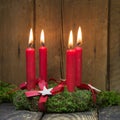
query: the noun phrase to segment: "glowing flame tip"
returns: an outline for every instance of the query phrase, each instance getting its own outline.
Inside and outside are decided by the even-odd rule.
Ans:
[[[68,48],[74,47],[73,46],[73,33],[71,29],[69,36]]]
[[[31,27],[29,37],[29,43],[28,41],[29,46],[31,44],[33,44],[33,32]]]
[[[78,29],[77,40],[77,44],[81,44],[82,42],[82,31],[80,26]]]
[[[41,31],[40,40],[41,44],[44,45],[45,41],[44,32],[43,28]]]

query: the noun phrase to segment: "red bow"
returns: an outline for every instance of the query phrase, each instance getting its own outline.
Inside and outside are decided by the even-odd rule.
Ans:
[[[25,92],[26,96],[29,97],[40,96],[40,98],[38,102],[38,106],[40,110],[41,111],[45,111],[45,107],[44,106],[48,98],[48,95],[43,95],[39,92],[41,91],[35,90],[33,90]],[[63,91],[64,89],[64,85],[65,87],[66,83],[67,82],[63,81],[61,82],[50,91],[52,96],[53,95],[54,95]],[[97,92],[88,85],[86,84],[81,84],[80,86],[76,86],[80,89],[85,89],[91,91],[94,104],[95,102],[96,104],[96,94]],[[39,79],[37,81],[39,82],[37,83],[40,89],[41,90],[43,90],[44,87],[47,87],[47,83],[43,80]],[[20,85],[21,90],[22,89],[28,88],[27,87],[27,83],[26,82]],[[54,81],[54,82],[58,83],[57,80],[56,80],[52,78],[50,80]]]
[[[29,91],[25,92],[25,93],[27,97],[40,96],[40,98],[38,102],[38,104],[40,111],[45,111],[45,107],[44,106],[48,98],[48,95],[43,96],[40,92],[40,91],[36,90],[31,90],[33,91]],[[63,91],[64,89],[64,84],[66,83],[62,82],[59,84],[50,91],[52,96],[53,95],[54,95]],[[42,89],[47,86],[46,82],[43,80],[39,80],[38,85],[40,89],[40,90],[44,90]]]

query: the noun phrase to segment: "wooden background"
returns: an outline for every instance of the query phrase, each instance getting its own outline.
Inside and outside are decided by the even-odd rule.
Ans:
[[[25,49],[27,48],[29,33],[30,28],[32,27],[34,32],[34,40],[36,52],[36,67],[37,71],[36,76],[38,76],[38,48],[40,47],[39,38],[41,29],[44,29],[45,33],[45,39],[46,45],[48,49],[48,78],[53,77],[57,79],[65,78],[65,56],[66,52],[69,32],[72,28],[74,36],[74,47],[76,40],[78,27],[81,26],[83,35],[83,82],[92,84],[98,88],[103,90],[107,89],[116,90],[120,91],[119,85],[120,81],[120,20],[120,0],[0,0],[0,80],[6,81],[10,83],[14,83],[18,85],[22,82],[26,81],[25,68]]]
[[[111,0],[110,13],[110,22],[109,37],[109,55],[110,53],[109,60],[110,65],[109,63],[110,71],[109,70],[110,89],[113,90],[120,91],[120,85],[119,87],[120,83],[120,1],[118,0]]]

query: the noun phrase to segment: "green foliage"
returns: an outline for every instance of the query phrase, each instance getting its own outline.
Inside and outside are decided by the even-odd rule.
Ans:
[[[16,87],[17,86],[13,85],[0,81],[0,103],[5,102],[12,102],[12,99],[14,92],[11,91],[16,88]]]
[[[45,105],[47,113],[48,112],[56,112],[60,113],[65,112],[70,112],[85,111],[93,109],[94,105],[92,101],[91,92],[86,90],[82,90],[76,89],[76,91],[74,92],[68,92],[66,88],[64,88],[66,89],[62,92],[53,96],[49,96],[48,99],[48,100]],[[5,102],[13,102],[13,103],[16,107],[16,109],[24,109],[32,111],[39,111],[38,107],[38,103],[40,96],[28,98],[25,95],[25,91],[27,90],[19,90],[15,92],[14,89],[17,87],[1,81],[0,82],[0,103]],[[120,93],[113,91],[103,91],[97,95],[97,99],[96,104],[98,108],[102,108],[110,106],[119,105],[120,105]],[[49,85],[49,89],[50,88],[55,86],[58,85],[53,82],[52,81]]]
[[[50,97],[49,98],[46,104],[47,112],[69,112],[84,111],[89,110],[91,107],[91,93],[89,91],[85,90],[76,90],[76,92],[68,92],[65,88],[64,92],[55,95]]]
[[[15,95],[13,97],[13,103],[16,107],[16,109],[21,109],[33,111],[38,111],[38,103],[39,97],[37,97],[27,98],[25,95],[25,91],[27,90],[20,90],[18,91],[17,91]]]
[[[97,95],[97,103],[96,103],[99,108],[102,108],[110,106],[119,105],[120,105],[120,93],[113,91],[103,91]]]
[[[65,91],[59,94],[53,96],[49,96],[48,100],[46,104],[47,113],[48,112],[70,112],[81,111],[85,111],[90,109],[92,104],[91,99],[91,93],[89,91],[85,90],[78,90],[75,92],[73,92],[71,93],[66,90]],[[26,97],[24,93],[26,91],[21,90],[19,91],[17,91],[13,98],[13,102],[17,109],[25,109],[33,111],[38,111],[39,109],[38,110],[38,105],[39,95],[38,97],[28,98]]]

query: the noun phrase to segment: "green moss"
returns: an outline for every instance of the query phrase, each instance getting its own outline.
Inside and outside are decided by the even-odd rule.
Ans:
[[[85,111],[90,109],[92,104],[91,99],[91,93],[89,91],[83,90],[78,90],[75,92],[73,92],[71,93],[66,90],[65,91],[59,94],[57,94],[53,96],[49,96],[48,100],[45,107],[46,107],[47,112],[70,112],[81,111]],[[17,109],[25,109],[34,111],[38,111],[39,110],[38,107],[38,103],[39,97],[27,98],[26,97],[24,93],[26,91],[19,90],[21,91],[16,92],[15,96],[13,98],[13,102]]]
[[[120,93],[113,91],[103,91],[97,95],[97,103],[96,103],[99,108],[102,108],[110,106],[119,105],[120,105]]]
[[[65,91],[61,93],[54,96],[49,97],[48,102],[47,100],[46,107],[48,112],[69,112],[84,111],[89,110],[91,107],[91,93],[89,91],[83,90],[76,90],[76,92],[73,92],[71,93],[66,90],[63,90]]]
[[[92,101],[91,94],[91,92],[86,90],[76,90],[76,91],[71,93],[69,92],[65,89],[64,91],[60,93],[53,96],[49,96],[48,100],[45,105],[47,112],[56,112],[60,113],[65,112],[70,112],[85,111],[93,109],[95,107]],[[25,94],[23,93],[26,91],[21,90],[17,92],[16,93],[13,98],[13,102],[15,105],[17,109],[25,109],[35,111],[39,111],[38,106],[38,101],[40,96],[31,98],[26,98]],[[120,105],[120,93],[115,92],[111,91],[112,92],[105,91],[103,91],[97,95],[97,99],[96,103],[98,107],[99,108],[101,108],[116,105]]]
[[[65,87],[65,90],[62,92],[53,96],[49,96],[48,99],[48,100],[45,105],[47,113],[48,112],[56,112],[60,113],[65,112],[70,112],[85,111],[93,109],[95,106],[92,101],[91,92],[86,90],[82,90],[76,89],[76,91],[71,93],[70,91],[69,93]],[[38,104],[38,103],[40,96],[29,98],[28,99],[25,95],[25,91],[27,90],[19,90],[15,92],[11,92],[16,88],[16,86],[8,84],[9,83],[1,82],[0,80],[0,103],[5,102],[13,102],[13,103],[16,107],[16,109],[21,109],[33,111],[39,111]],[[97,101],[96,101],[97,108],[102,108],[110,106],[119,105],[120,105],[120,93],[113,91],[103,91],[97,95]],[[49,85],[49,89],[50,88],[55,86],[58,85],[53,82],[52,81]]]
[[[14,92],[12,92],[16,87],[17,86],[13,85],[0,81],[0,103],[5,102],[12,102],[12,99]]]
[[[25,91],[27,90],[20,90],[15,93],[17,94],[14,94],[13,99],[13,103],[16,107],[16,109],[21,109],[33,111],[38,111],[38,99],[40,98],[36,97],[28,98],[25,96]]]

